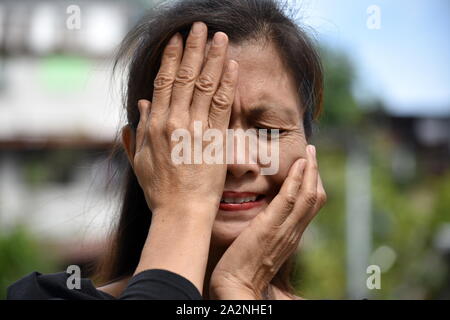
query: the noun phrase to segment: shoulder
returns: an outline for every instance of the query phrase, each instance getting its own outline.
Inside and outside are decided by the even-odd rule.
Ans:
[[[97,291],[98,290],[102,291],[112,296],[117,298],[122,294],[132,276],[128,276],[124,278],[107,284],[105,284],[102,286],[97,287]]]
[[[56,283],[63,281],[63,274],[61,273],[48,275],[44,275],[38,272],[33,272],[16,281],[10,285],[7,289],[7,299],[44,299],[49,298],[48,295],[47,289]]]
[[[10,285],[7,289],[7,299],[14,300],[35,300],[58,299],[77,299],[81,300],[94,299],[108,299],[107,295],[96,290],[89,278],[80,278],[77,286],[73,288],[69,284],[70,278],[69,280],[70,274],[63,272],[44,274],[35,271],[23,277]]]

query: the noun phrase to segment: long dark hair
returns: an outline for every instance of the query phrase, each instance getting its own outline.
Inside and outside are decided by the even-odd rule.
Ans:
[[[162,52],[170,37],[179,31],[185,40],[194,21],[203,21],[208,27],[208,39],[211,39],[215,32],[222,31],[228,35],[230,43],[237,44],[247,41],[263,42],[272,41],[277,48],[285,67],[295,79],[299,97],[302,104],[299,108],[304,108],[304,127],[307,140],[312,135],[313,121],[321,114],[322,104],[323,77],[320,59],[311,41],[304,31],[288,16],[277,0],[183,0],[161,5],[154,8],[128,33],[121,45],[115,60],[114,71],[119,66],[126,70],[127,82],[123,103],[127,116],[128,125],[135,130],[139,121],[138,99],[152,100],[153,83],[159,69]],[[123,156],[125,172],[123,196],[119,221],[111,238],[110,246],[100,262],[94,279],[102,283],[114,281],[133,274],[138,263],[150,226],[152,214],[147,205],[143,192],[131,167]],[[293,259],[289,259],[280,269],[274,280],[278,287],[289,293],[294,293],[290,281]],[[114,152],[124,153],[119,142]]]

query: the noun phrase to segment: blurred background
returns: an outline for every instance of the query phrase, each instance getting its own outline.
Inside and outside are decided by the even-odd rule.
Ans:
[[[294,281],[298,294],[311,299],[450,299],[450,35],[450,2],[446,0],[306,0],[286,1],[286,10],[319,44],[325,70],[325,108],[312,143],[317,145],[320,171],[329,198],[327,203],[305,234],[300,247]],[[7,286],[33,270],[43,273],[65,271],[69,264],[81,265],[85,277],[90,275],[85,267],[96,261],[103,251],[107,234],[117,217],[118,195],[114,187],[120,183],[113,174],[120,166],[109,154],[117,132],[124,123],[120,105],[120,79],[111,77],[112,55],[126,33],[155,1],[145,0],[127,1],[1,0],[0,5],[0,298],[5,298]],[[370,289],[366,281],[373,273],[369,266],[376,266],[380,272],[380,287]]]

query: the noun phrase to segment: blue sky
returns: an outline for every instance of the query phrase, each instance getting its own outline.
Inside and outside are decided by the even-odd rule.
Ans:
[[[344,50],[352,59],[359,74],[355,92],[358,97],[363,98],[378,96],[383,100],[391,112],[406,115],[450,115],[450,0],[444,0],[297,0],[290,0],[300,5],[299,18],[303,23],[313,28],[316,38],[321,42],[333,47]],[[367,8],[372,5],[377,5],[381,11],[381,30],[370,30],[366,24],[368,17]]]

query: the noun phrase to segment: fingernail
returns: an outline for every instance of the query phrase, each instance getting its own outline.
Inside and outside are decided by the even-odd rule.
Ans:
[[[174,45],[178,43],[178,38],[179,40],[178,33],[175,33],[177,34],[173,35],[169,42],[169,45]]]
[[[216,45],[221,45],[225,43],[227,38],[225,34],[221,32],[216,32],[214,36],[213,43]]]
[[[314,145],[310,145],[308,146],[310,154],[314,157],[316,157],[316,150]]]
[[[203,31],[204,27],[204,24],[201,22],[195,22],[193,25],[192,29],[192,33],[195,34],[199,34]]]
[[[230,60],[228,66],[229,71],[233,72],[234,71],[237,69],[237,62],[233,60]]]

